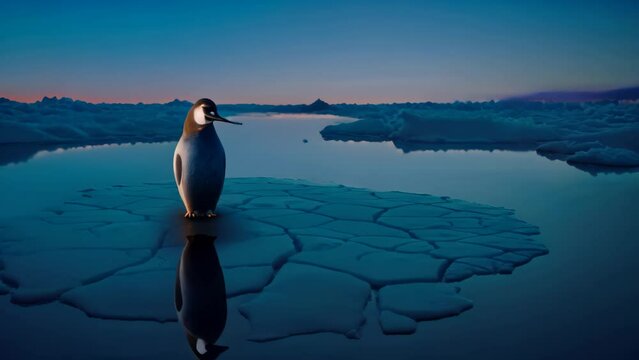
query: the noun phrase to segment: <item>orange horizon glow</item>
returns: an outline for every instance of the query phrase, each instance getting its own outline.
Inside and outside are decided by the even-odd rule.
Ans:
[[[401,99],[386,97],[373,97],[369,98],[356,96],[335,98],[319,95],[313,98],[292,98],[289,100],[283,100],[279,98],[257,97],[250,97],[238,99],[224,98],[211,98],[219,104],[255,104],[278,105],[301,104],[309,104],[319,98],[331,104],[338,104],[342,103],[351,104],[378,104],[416,102],[435,102],[444,103],[456,101],[490,101],[490,98],[481,99],[479,98],[462,100],[458,99],[442,97],[414,97]],[[151,96],[132,99],[128,97],[107,97],[89,96],[77,94],[33,94],[15,93],[0,91],[0,96],[15,101],[25,103],[33,103],[42,100],[43,97],[55,97],[59,98],[66,97],[75,100],[79,100],[94,104],[103,103],[113,103],[132,104],[143,103],[147,104],[171,102],[176,99],[181,100],[185,100],[193,102],[199,98],[191,98],[187,96],[159,96],[155,97]]]

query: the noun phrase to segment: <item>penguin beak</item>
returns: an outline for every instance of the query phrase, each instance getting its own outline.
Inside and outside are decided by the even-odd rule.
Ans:
[[[242,125],[242,123],[229,120],[218,115],[214,115],[208,114],[205,113],[205,117],[210,120],[213,121],[217,121],[229,123],[238,125]]]

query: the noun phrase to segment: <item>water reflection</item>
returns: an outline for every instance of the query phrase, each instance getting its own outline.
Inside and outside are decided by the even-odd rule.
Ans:
[[[89,141],[81,143],[27,143],[5,144],[0,144],[0,166],[12,164],[16,164],[28,161],[39,156],[44,156],[50,154],[57,154],[75,150],[92,150],[98,148],[104,148],[129,145],[135,145],[139,143],[159,143],[171,141],[175,139],[167,139],[163,141],[159,140],[155,141],[95,141],[93,142]]]
[[[221,265],[214,244],[215,236],[199,235],[188,235],[178,266],[175,290],[175,303],[179,321],[184,326],[189,344],[195,355],[200,359],[215,359],[228,348],[228,347],[215,344],[225,328],[227,317],[227,309],[225,283]]]
[[[539,145],[532,143],[519,144],[515,143],[431,143],[406,142],[397,140],[392,140],[369,138],[355,139],[351,136],[327,135],[322,134],[323,140],[328,141],[355,142],[355,143],[366,142],[389,142],[397,149],[406,154],[413,152],[432,151],[436,152],[441,151],[472,151],[476,150],[492,152],[497,151],[524,152],[535,151]],[[618,174],[639,172],[639,167],[627,167],[607,166],[591,164],[583,164],[570,162],[566,159],[571,155],[549,153],[536,151],[538,155],[553,161],[557,160],[564,162],[568,165],[595,176],[599,174]]]

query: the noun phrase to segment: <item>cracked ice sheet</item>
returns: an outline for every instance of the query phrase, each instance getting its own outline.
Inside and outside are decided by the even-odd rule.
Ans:
[[[19,286],[11,292],[12,301],[21,304],[48,302],[54,300],[62,293],[67,290],[84,284],[98,281],[109,276],[121,268],[139,263],[149,258],[151,254],[149,250],[122,251],[118,250],[64,250],[60,251],[45,251],[27,255],[4,257],[5,268],[2,275],[5,283],[9,282]]]
[[[168,322],[176,322],[177,318],[174,302],[174,283],[176,272],[174,265],[173,269],[138,272],[122,272],[95,283],[84,286],[77,287],[61,295],[60,301],[81,310],[91,317],[102,319]],[[226,290],[227,298],[259,291],[270,281],[273,275],[273,269],[269,266],[258,266],[254,267],[240,267],[229,269],[224,269],[224,275],[227,285]]]
[[[414,331],[411,327],[410,319],[415,321],[426,320],[432,320],[457,315],[473,307],[472,301],[459,295],[459,288],[447,284],[437,283],[415,283],[411,284],[392,285],[383,287],[379,292],[379,308],[382,313],[380,320],[384,333],[402,333]]]
[[[509,273],[548,250],[534,239],[539,229],[516,218],[511,210],[441,197],[397,192],[374,192],[342,186],[319,186],[304,181],[263,178],[227,179],[216,220],[196,223],[181,219],[182,208],[173,182],[80,191],[78,196],[55,208],[45,210],[34,219],[13,220],[1,225],[0,258],[4,264],[0,293],[9,293],[12,301],[31,304],[57,300],[60,295],[63,302],[98,318],[174,321],[173,292],[176,265],[184,244],[185,229],[218,236],[216,246],[225,277],[228,297],[252,293],[243,310],[253,328],[252,338],[263,340],[304,333],[335,332],[356,337],[365,301],[369,298],[370,288],[379,289],[385,300],[378,316],[386,333],[412,333],[419,321],[455,315],[467,304],[443,282],[463,280],[474,275]],[[323,289],[337,295],[345,282],[365,290],[348,297],[337,296],[331,304],[317,303],[324,295],[308,300],[308,295]],[[417,307],[408,312],[398,297],[388,296],[389,290],[411,285],[412,290],[403,292]],[[278,317],[271,316],[265,309],[301,305],[305,310]],[[288,269],[305,269],[299,272],[307,281],[288,273]],[[121,294],[138,297],[139,301],[127,301]],[[301,287],[311,287],[306,294],[300,292]],[[338,318],[345,321],[332,324]]]
[[[305,251],[291,257],[292,262],[308,264],[339,271],[350,274],[366,281],[374,287],[379,287],[386,284],[421,281],[428,282],[438,281],[441,270],[446,263],[444,260],[436,259],[423,254],[401,253],[376,249],[356,243],[347,243],[338,247],[320,251]]]
[[[305,265],[287,264],[281,269],[273,282],[258,296],[240,306],[240,312],[251,321],[251,332],[249,339],[259,341],[271,340],[298,334],[306,334],[326,331],[340,333],[352,338],[358,337],[358,330],[365,320],[363,310],[370,296],[370,288],[368,284],[349,275],[338,272]]]

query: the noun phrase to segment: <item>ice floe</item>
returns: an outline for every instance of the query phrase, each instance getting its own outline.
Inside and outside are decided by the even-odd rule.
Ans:
[[[358,118],[357,121],[326,126],[321,132],[325,140],[391,141],[402,151],[463,149],[504,150],[537,150],[539,154],[553,159],[568,160],[572,164],[576,163],[612,167],[638,167],[639,141],[639,104],[612,101],[580,103],[541,103],[513,101],[496,102],[460,102],[444,104],[427,103],[378,105],[365,107],[347,106],[334,110],[336,114]]]
[[[228,311],[240,311],[250,324],[249,340],[264,341],[308,333],[331,332],[355,338],[360,336],[366,308],[376,307],[382,331],[388,334],[408,334],[417,330],[417,322],[456,315],[471,308],[472,302],[459,294],[459,287],[447,283],[461,281],[475,275],[506,274],[548,251],[535,237],[540,229],[514,217],[513,210],[435,196],[395,192],[378,192],[341,186],[322,186],[302,181],[265,178],[227,179],[217,218],[211,221],[186,220],[173,182],[80,190],[76,197],[29,218],[5,219],[0,240],[0,294],[21,305],[42,306],[46,303],[62,303],[98,319],[174,322],[177,318],[174,302],[176,271],[186,243],[185,236],[200,234],[216,237],[215,250],[225,285],[219,294],[239,301],[239,306]]]
[[[219,109],[225,115],[251,112],[256,113],[272,112],[293,113],[307,112],[351,117],[359,120],[327,126],[320,132],[326,140],[388,141],[404,151],[422,150],[473,149],[537,150],[540,154],[555,159],[567,160],[567,156],[597,150],[592,153],[577,156],[569,163],[616,167],[638,167],[636,155],[639,151],[639,103],[614,101],[573,103],[550,103],[510,101],[482,102],[369,104],[363,105],[350,104],[292,105],[220,105]],[[192,103],[177,100],[163,104],[95,104],[64,98],[45,98],[29,105],[0,97],[0,145],[18,144],[22,146],[0,154],[0,163],[25,160],[38,151],[73,146],[116,143],[170,141],[176,140],[175,135],[180,133],[183,120]],[[245,195],[281,196],[280,189],[275,187],[266,193],[246,193]],[[365,198],[348,204],[371,205]],[[154,129],[149,132],[139,132],[140,128]]]

